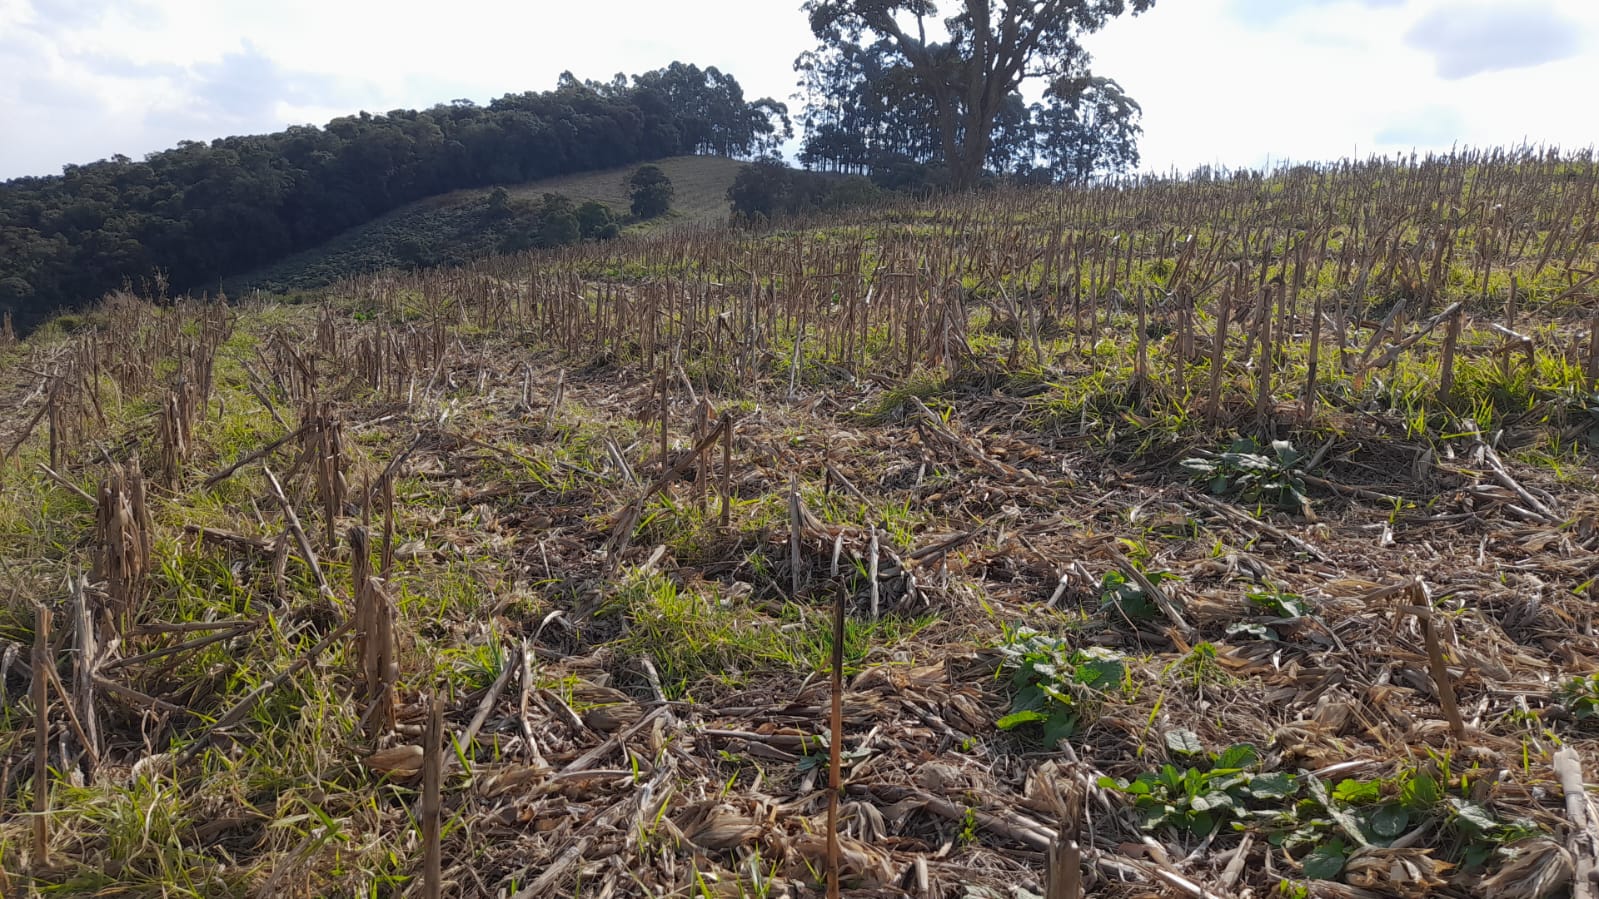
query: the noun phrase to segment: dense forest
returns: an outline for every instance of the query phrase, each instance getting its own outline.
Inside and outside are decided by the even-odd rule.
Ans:
[[[509,94],[484,106],[461,100],[420,111],[354,115],[270,134],[187,143],[138,161],[125,157],[66,167],[62,175],[0,182],[0,313],[13,314],[23,330],[58,308],[81,304],[129,281],[181,292],[216,290],[220,282],[306,249],[407,203],[443,192],[615,168],[686,153],[756,160],[727,194],[735,219],[750,222],[862,202],[882,190],[968,190],[995,174],[1029,180],[1076,182],[1137,165],[1140,107],[1114,80],[1094,74],[1080,39],[1121,15],[1146,11],[1156,0],[1056,0],[1018,5],[981,0],[951,3],[947,17],[925,0],[805,0],[804,9],[818,46],[797,60],[803,108],[802,172],[784,166],[775,151],[794,134],[786,106],[771,99],[749,101],[732,75],[679,62],[641,75],[580,82],[567,72],[553,91]],[[495,247],[505,250],[615,234],[609,212],[552,200],[490,207]],[[1037,102],[1024,101],[1023,85],[1041,84]],[[399,253],[423,265],[428,253]]]
[[[56,309],[88,301],[127,282],[161,281],[175,292],[213,288],[218,281],[308,247],[413,200],[454,189],[534,180],[688,153],[749,157],[769,152],[792,133],[785,106],[769,99],[748,101],[734,76],[675,62],[666,68],[609,82],[579,81],[568,73],[553,91],[509,94],[483,106],[462,100],[424,110],[346,116],[321,127],[299,126],[271,134],[186,143],[138,161],[124,157],[67,167],[60,176],[22,178],[0,183],[0,312],[10,312],[23,330]]]

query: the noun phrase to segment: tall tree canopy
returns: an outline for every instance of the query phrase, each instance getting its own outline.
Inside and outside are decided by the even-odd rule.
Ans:
[[[658,92],[676,113],[683,146],[696,153],[729,156],[760,156],[775,149],[783,140],[792,137],[792,128],[785,105],[768,98],[747,102],[737,79],[713,66],[702,70],[696,65],[674,62],[668,67],[634,78],[636,88]]]
[[[1083,151],[1062,158],[1062,142],[1087,130],[1093,157],[1108,168],[1126,160],[1136,133],[1137,107],[1113,81],[1091,76],[1089,55],[1079,41],[1120,15],[1148,11],[1156,0],[955,0],[954,13],[942,18],[934,0],[809,0],[803,5],[821,49],[797,62],[812,96],[825,95],[822,113],[806,112],[811,136],[806,148],[814,159],[831,152],[828,143],[849,145],[845,152],[861,153],[860,134],[868,147],[876,137],[898,137],[903,147],[887,151],[917,157],[928,142],[926,136],[895,135],[920,111],[905,105],[918,99],[931,109],[935,155],[948,167],[954,188],[970,187],[994,159],[997,139],[1002,163],[1036,151],[1051,161],[1072,157],[1079,169]],[[1027,107],[1019,95],[1023,83],[1039,79],[1048,85],[1048,102]]]
[[[484,106],[461,100],[423,110],[342,116],[323,127],[297,126],[272,134],[187,142],[137,161],[124,156],[65,168],[63,175],[0,181],[0,312],[13,312],[21,328],[59,308],[87,303],[126,281],[138,283],[161,272],[175,291],[214,288],[220,279],[252,270],[416,199],[447,191],[615,167],[685,153],[712,153],[751,159],[791,133],[786,107],[769,99],[746,102],[736,78],[719,71],[675,62],[662,70],[605,82],[581,82],[567,73],[552,91],[508,94]],[[568,215],[546,216],[565,227]]]

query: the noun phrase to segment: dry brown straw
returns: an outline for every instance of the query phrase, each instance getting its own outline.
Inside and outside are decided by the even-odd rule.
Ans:
[[[49,829],[48,825],[49,797],[49,672],[52,666],[50,655],[50,613],[42,603],[36,606],[36,628],[33,658],[32,697],[35,715],[34,775],[33,780],[35,818],[33,822],[34,858],[36,866],[44,868],[50,865]]]
[[[442,773],[442,706],[436,693],[431,699],[424,749],[424,780],[421,801],[421,814],[423,826],[424,858],[424,899],[437,899],[441,894],[442,872],[441,843],[441,806],[440,793]]]
[[[1599,894],[1594,882],[1595,866],[1593,833],[1599,823],[1591,819],[1591,806],[1588,801],[1581,761],[1577,753],[1568,745],[1557,751],[1553,758],[1553,767],[1561,784],[1571,831],[1567,846],[1576,861],[1576,877],[1572,894],[1575,899],[1591,899]]]
[[[1457,702],[1451,676],[1448,671],[1431,604],[1431,598],[1425,584],[1418,579],[1413,584],[1411,590],[1412,601],[1423,628],[1425,644],[1428,654],[1430,671],[1438,692],[1442,712],[1456,738],[1464,738],[1465,726]]]
[[[1460,336],[1462,324],[1462,314],[1457,312],[1451,316],[1445,334],[1440,365],[1438,400],[1441,406],[1447,406],[1451,403],[1454,380],[1454,365],[1457,343]]]
[[[827,850],[828,854],[828,899],[837,899],[840,895],[840,882],[841,872],[838,826],[839,796],[843,786],[841,764],[842,742],[843,650],[845,626],[845,592],[840,590],[835,593],[832,623],[830,741]]]
[[[791,476],[789,502],[790,536],[791,596],[797,603],[802,584],[801,565],[801,532],[803,524],[803,518],[800,507],[801,503],[797,476]]]
[[[732,410],[723,413],[721,422],[723,449],[722,497],[720,513],[720,524],[724,529],[730,526],[732,447],[732,440],[734,419]]]
[[[1078,842],[1068,839],[1063,830],[1052,845],[1046,857],[1046,890],[1044,899],[1081,899],[1081,850]]]

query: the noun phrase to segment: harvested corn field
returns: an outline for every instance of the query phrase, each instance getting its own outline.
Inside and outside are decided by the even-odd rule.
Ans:
[[[1595,633],[1596,252],[1599,173],[1588,158],[1494,153],[1285,171],[1266,178],[1142,182],[900,204],[771,232],[696,231],[342,284],[308,305],[111,297],[95,312],[4,347],[0,546],[8,602],[0,626],[0,891],[6,895],[323,896],[909,896],[1526,897],[1591,895],[1598,822],[1585,783],[1599,771],[1599,637]]]

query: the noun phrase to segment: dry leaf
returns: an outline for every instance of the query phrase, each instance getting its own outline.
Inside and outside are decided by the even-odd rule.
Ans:
[[[1342,873],[1346,882],[1357,887],[1378,890],[1408,899],[1422,899],[1448,883],[1440,876],[1454,866],[1433,858],[1430,849],[1403,848],[1399,849],[1371,848],[1362,851],[1348,861]]]
[[[593,707],[583,712],[582,717],[585,724],[594,730],[603,733],[611,733],[634,723],[642,716],[642,708],[636,703],[627,702]]]
[[[1484,880],[1480,886],[1483,899],[1540,899],[1557,894],[1570,881],[1574,871],[1573,858],[1564,847],[1547,838],[1537,837],[1512,843],[1504,849],[1512,856],[1498,871]]]
[[[518,765],[498,772],[480,781],[478,789],[481,794],[487,797],[499,796],[517,789],[544,781],[552,770],[548,766],[538,765]]]
[[[363,762],[368,768],[378,772],[399,777],[413,776],[421,772],[425,752],[420,745],[408,744],[380,750],[367,757]]]
[[[840,836],[841,876],[845,885],[855,889],[882,889],[894,881],[895,869],[892,859],[886,852],[845,836]],[[819,834],[805,834],[792,843],[792,855],[788,863],[788,876],[801,879],[809,877],[811,872],[827,870],[827,839]]]

